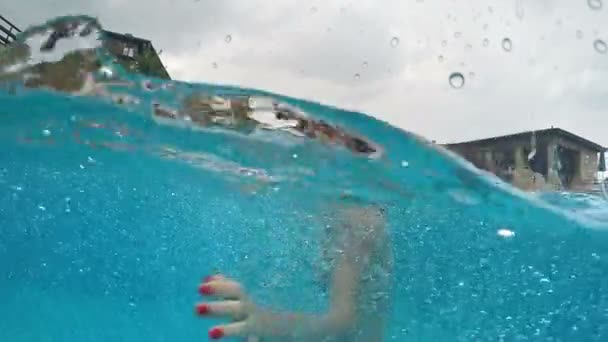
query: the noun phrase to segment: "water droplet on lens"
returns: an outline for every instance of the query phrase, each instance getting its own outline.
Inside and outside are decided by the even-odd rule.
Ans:
[[[354,77],[357,81],[360,77],[360,74],[358,73],[357,72],[354,76]]]
[[[483,46],[486,47],[489,45],[489,40],[490,39],[486,38],[484,39],[483,40]]]
[[[588,0],[588,5],[591,9],[595,10],[599,10],[601,9],[603,5],[601,0]]]
[[[608,51],[608,47],[606,43],[602,40],[600,39],[598,39],[594,41],[594,46],[595,50],[599,53],[604,54]]]
[[[218,65],[215,61],[214,63],[213,61],[212,66],[214,69],[217,69]]]
[[[483,25],[483,29],[484,31],[488,29],[488,24],[487,23]]]
[[[439,55],[438,57],[438,61],[441,62],[443,62],[444,58],[442,55]]]
[[[441,46],[444,47],[448,46],[447,45],[447,41],[445,40],[444,40],[441,42]]]
[[[460,33],[462,32],[458,32],[458,31],[454,33],[454,37],[457,38],[461,37],[462,34]]]
[[[367,68],[368,66],[368,62],[363,62],[362,66],[364,67],[362,68]]]
[[[472,79],[475,78],[475,73],[473,72],[469,72],[468,76],[470,76],[468,77]]]
[[[524,16],[525,12],[524,14],[523,0],[517,0],[516,3],[516,16],[519,20],[523,20]]]
[[[512,43],[510,39],[508,38],[504,38],[502,42],[502,46],[505,51],[510,52],[512,49]]]
[[[472,49],[472,45],[470,44],[466,44],[465,49],[467,50],[471,50]]]
[[[226,43],[230,43],[232,40],[232,36],[230,35],[226,35],[225,40]]]
[[[390,42],[390,45],[393,47],[397,47],[399,45],[400,41],[401,40],[397,37],[393,37]]]
[[[465,80],[463,75],[459,72],[455,72],[449,75],[449,82],[452,87],[456,89],[462,88],[464,86]]]
[[[577,30],[576,35],[578,39],[582,39],[583,37],[583,32],[581,30]]]

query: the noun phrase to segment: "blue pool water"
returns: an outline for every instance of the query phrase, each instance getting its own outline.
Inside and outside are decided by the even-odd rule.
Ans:
[[[142,76],[121,74],[136,85],[120,92],[139,99],[139,104],[119,105],[104,97],[78,96],[42,89],[27,89],[14,80],[0,87],[0,311],[0,341],[205,341],[208,328],[217,322],[202,320],[193,315],[193,304],[198,301],[197,287],[203,277],[219,270],[242,281],[256,301],[279,309],[321,311],[328,299],[315,277],[319,246],[314,227],[321,225],[324,206],[346,192],[386,206],[395,261],[390,321],[385,340],[404,341],[604,341],[608,339],[608,204],[601,198],[563,194],[524,195],[416,136],[364,115],[262,91],[214,85],[172,82],[172,86],[148,92],[141,87]],[[152,118],[152,101],[172,106],[192,92],[227,94],[269,95],[310,115],[365,137],[385,150],[379,160],[351,153],[348,149],[276,130],[261,130],[245,133],[229,129],[193,129],[190,122],[172,126]],[[167,148],[197,157],[196,161],[167,157]],[[497,234],[501,229],[515,233],[508,238]]]

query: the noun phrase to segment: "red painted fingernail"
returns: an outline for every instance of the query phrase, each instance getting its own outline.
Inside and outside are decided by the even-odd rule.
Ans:
[[[209,337],[212,339],[219,339],[223,337],[224,337],[224,330],[221,328],[214,328],[210,330],[209,331]]]
[[[208,305],[206,304],[200,304],[196,306],[196,308],[197,314],[201,315],[205,315],[205,314],[209,313],[210,310]]]
[[[204,295],[209,295],[214,293],[213,289],[210,285],[204,284],[199,287],[199,292]]]

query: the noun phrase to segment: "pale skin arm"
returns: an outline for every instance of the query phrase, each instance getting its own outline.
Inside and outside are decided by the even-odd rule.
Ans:
[[[377,217],[362,216],[357,212],[351,219],[358,226],[350,226],[357,230],[341,257],[333,271],[330,289],[330,302],[329,307],[325,313],[317,314],[311,314],[292,312],[273,312],[256,306],[247,296],[241,285],[237,282],[219,275],[207,278],[200,288],[200,292],[204,295],[213,296],[221,300],[208,303],[201,303],[197,305],[197,314],[207,316],[231,318],[235,322],[214,327],[209,332],[210,337],[215,339],[227,336],[246,337],[250,336],[295,337],[320,337],[336,335],[352,329],[355,322],[357,299],[359,288],[361,271],[370,258],[377,232],[381,224]]]

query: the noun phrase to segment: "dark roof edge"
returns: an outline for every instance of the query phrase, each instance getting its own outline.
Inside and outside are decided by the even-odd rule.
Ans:
[[[128,34],[124,34],[116,32],[105,30],[103,30],[103,33],[108,35],[126,40],[136,41],[144,43],[151,43],[151,41],[150,40],[138,37]]]
[[[589,148],[598,152],[606,152],[607,148],[589,140],[575,134],[567,131],[560,128],[548,128],[550,129],[545,129],[533,131],[528,131],[522,132],[506,135],[475,140],[456,143],[443,144],[446,146],[457,146],[492,142],[498,140],[503,140],[520,137],[531,135],[534,131],[538,135],[546,135],[553,134],[568,138],[577,142]]]

